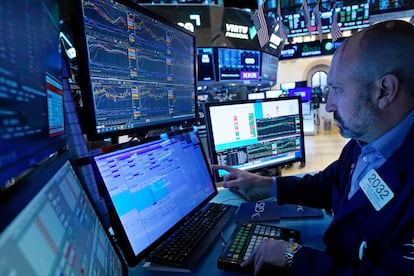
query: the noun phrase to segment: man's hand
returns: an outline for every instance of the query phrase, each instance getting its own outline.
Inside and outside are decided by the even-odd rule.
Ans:
[[[265,266],[272,266],[280,268],[286,268],[285,251],[290,242],[284,241],[285,240],[264,239],[258,247],[254,251],[249,257],[248,259],[244,261],[241,265],[243,267],[247,266],[252,263],[254,264],[254,275],[258,275],[261,269]]]
[[[271,187],[272,183],[272,178],[255,174],[241,170],[233,168],[229,166],[217,165],[212,165],[212,169],[217,170],[221,169],[229,172],[224,177],[223,187],[231,190],[237,193],[239,193],[245,198],[250,201],[255,201],[266,198],[270,196]]]

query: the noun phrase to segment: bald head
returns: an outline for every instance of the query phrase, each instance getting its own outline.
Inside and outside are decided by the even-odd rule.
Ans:
[[[354,77],[358,78],[362,81],[368,82],[376,79],[388,73],[392,73],[396,75],[401,83],[405,88],[405,90],[410,90],[414,97],[414,61],[414,26],[408,22],[397,20],[393,20],[375,24],[361,31],[346,39],[336,52],[334,58],[341,64],[353,73]]]
[[[334,112],[334,116],[343,136],[356,138],[362,141],[370,142],[380,137],[404,119],[414,108],[414,26],[406,22],[394,20],[375,24],[361,31],[346,39],[339,48],[335,51],[328,74],[328,84],[330,91],[326,107],[327,112]]]

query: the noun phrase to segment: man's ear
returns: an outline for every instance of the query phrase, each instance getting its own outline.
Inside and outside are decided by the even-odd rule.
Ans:
[[[398,91],[399,81],[396,75],[391,73],[384,75],[379,81],[379,86],[380,92],[377,99],[378,103],[378,108],[382,109],[386,107],[393,102],[397,95]]]

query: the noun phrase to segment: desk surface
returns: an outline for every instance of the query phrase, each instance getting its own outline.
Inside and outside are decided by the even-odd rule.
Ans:
[[[331,221],[331,217],[325,213],[323,217],[315,218],[295,218],[283,219],[271,223],[271,224],[298,230],[301,232],[301,240],[303,245],[322,250],[324,249],[324,245],[322,241],[322,237],[327,227]],[[197,267],[190,273],[185,272],[181,273],[177,272],[162,272],[143,269],[144,261],[139,264],[135,267],[130,269],[130,275],[156,276],[167,275],[232,275],[247,275],[239,273],[223,271],[218,269],[216,264],[219,256],[224,248],[224,246],[220,237],[219,236],[209,251],[200,262],[198,267]],[[212,202],[229,204],[237,206],[246,201],[226,189],[221,189],[216,197],[212,201]],[[223,236],[226,240],[229,239],[236,226],[233,219],[223,230]]]

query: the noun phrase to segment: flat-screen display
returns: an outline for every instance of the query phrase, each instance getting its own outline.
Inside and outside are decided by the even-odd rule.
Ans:
[[[7,199],[1,201],[0,208],[2,215],[0,226],[0,275],[7,275],[110,275],[119,276],[126,275],[127,268],[100,221],[87,194],[76,175],[65,155],[39,166],[22,180],[25,184],[8,191]]]
[[[16,1],[12,0],[3,0],[1,6],[0,24],[1,28],[0,53],[0,181],[0,188],[11,179],[20,175],[66,145],[63,103],[63,93],[61,72],[62,68],[62,59],[59,44],[60,25],[59,0],[43,0],[39,1],[29,0]]]
[[[369,26],[370,22],[369,20],[370,14],[370,3],[362,3],[360,4],[349,5],[336,8],[338,26],[343,30],[347,30],[363,28]],[[289,28],[288,37],[302,36],[309,33],[305,17],[303,12],[299,13],[287,14],[283,16],[283,24]],[[322,33],[329,33],[331,28],[332,20],[332,10],[327,10],[320,13],[322,29]],[[314,10],[310,13],[311,29],[311,34],[317,34],[318,32]]]
[[[256,100],[249,100],[229,102],[206,103],[205,107],[206,115],[207,137],[212,163],[223,165],[227,165],[247,171],[254,171],[265,168],[276,167],[285,164],[304,161],[305,153],[303,123],[301,101],[300,97],[282,97],[276,99]],[[216,176],[216,180],[221,180],[225,172],[220,170]]]
[[[276,84],[277,80],[278,65],[279,59],[278,57],[265,52],[262,52],[261,69],[261,77],[262,81],[267,82],[269,82],[270,86]]]
[[[280,89],[283,91],[288,92],[290,88],[291,89],[292,89],[296,87],[296,83],[294,82],[289,82],[285,83],[281,83],[280,85]]]
[[[288,90],[288,95],[291,96],[300,96],[303,102],[310,101],[312,97],[312,92],[310,87],[297,87]]]
[[[214,48],[210,47],[206,47],[208,48],[197,48],[197,82],[200,83],[204,83],[213,82],[217,81],[216,74],[216,61]]]
[[[248,99],[251,100],[265,99],[265,92],[255,92],[253,93],[249,93],[247,96]]]
[[[200,209],[218,193],[215,184],[208,162],[201,145],[201,141],[196,132],[190,128],[141,140],[138,144],[125,146],[104,154],[94,157],[94,165],[97,171],[99,181],[103,188],[110,210],[113,215],[113,228],[117,236],[119,244],[129,265],[134,266],[146,256],[190,215]]]
[[[270,98],[276,98],[280,97],[283,93],[283,91],[278,89],[276,90],[269,90],[265,91],[265,94],[266,98],[272,99]]]
[[[96,0],[92,1],[81,0],[74,26],[76,47],[78,51],[79,81],[82,92],[83,107],[81,113],[84,130],[90,140],[96,140],[107,137],[113,137],[122,134],[129,134],[153,128],[182,124],[196,119],[196,79],[195,36],[183,28],[156,15],[132,1],[122,0]]]
[[[255,81],[259,81],[261,72],[260,67],[261,62],[260,59],[260,51],[256,50],[239,49],[231,48],[218,48],[218,69],[219,81],[225,82],[240,81],[246,82]]]
[[[304,116],[308,115],[312,115],[312,101],[308,101],[306,102],[302,102],[302,112]]]

